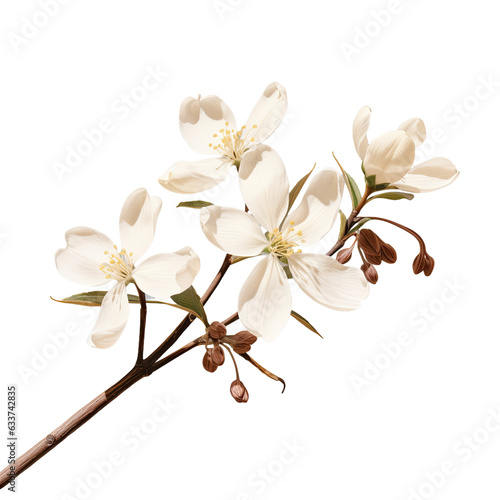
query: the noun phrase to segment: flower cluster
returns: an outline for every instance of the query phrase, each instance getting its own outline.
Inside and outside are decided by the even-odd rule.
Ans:
[[[131,298],[126,291],[129,284],[136,286],[144,319],[147,301],[161,302],[170,299],[189,313],[184,323],[149,357],[143,360],[144,320],[141,324],[138,362],[148,374],[171,359],[161,357],[196,317],[205,323],[205,333],[182,350],[172,354],[173,358],[198,345],[205,345],[203,368],[211,373],[224,364],[226,350],[234,362],[237,377],[231,386],[231,394],[239,403],[248,401],[248,391],[240,380],[234,354],[241,356],[275,380],[281,380],[256,363],[247,353],[258,337],[272,342],[284,328],[291,315],[315,332],[310,322],[293,311],[290,280],[294,280],[302,292],[323,306],[338,311],[350,311],[358,308],[369,293],[369,283],[376,284],[379,278],[376,267],[384,263],[395,264],[397,251],[373,231],[362,226],[375,219],[397,226],[417,239],[421,250],[413,262],[413,272],[431,275],[435,260],[428,254],[423,239],[412,230],[394,221],[373,216],[360,216],[361,210],[374,199],[410,200],[417,194],[446,187],[458,177],[458,171],[448,159],[436,158],[414,166],[415,150],[425,139],[426,131],[422,119],[411,117],[394,130],[367,141],[371,110],[365,106],[358,112],[353,125],[354,146],[361,160],[364,188],[360,190],[355,180],[338,162],[339,170],[328,167],[305,176],[292,188],[284,165],[278,153],[263,143],[283,121],[287,107],[287,93],[276,81],[267,86],[247,120],[239,128],[230,107],[217,96],[188,98],[181,103],[179,119],[181,134],[195,152],[212,156],[201,160],[175,162],[159,180],[160,185],[174,193],[199,193],[220,183],[233,167],[238,171],[241,208],[214,205],[204,200],[184,202],[183,206],[199,210],[201,230],[208,240],[226,254],[223,266],[206,294],[200,299],[192,285],[200,267],[200,259],[189,246],[176,252],[157,255],[137,263],[152,243],[161,206],[160,198],[150,197],[146,189],[138,189],[126,199],[119,221],[121,245],[116,247],[107,236],[90,228],[78,227],[66,232],[67,247],[56,254],[57,269],[66,277],[87,286],[98,286],[114,281],[110,290],[99,295],[100,314],[90,336],[90,344],[104,349],[114,344],[126,326]],[[208,322],[204,306],[229,267],[242,260],[256,258],[256,264],[239,291],[237,312],[225,322]],[[310,250],[331,231],[336,221],[340,221],[340,235],[334,247],[324,255]],[[239,318],[246,330],[228,336],[226,326]],[[348,191],[353,211],[347,218],[341,210],[344,191]],[[361,260],[361,266],[347,266],[357,246]],[[343,248],[351,237],[354,241],[350,247]]]

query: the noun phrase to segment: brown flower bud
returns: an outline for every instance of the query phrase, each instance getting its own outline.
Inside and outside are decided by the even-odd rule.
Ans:
[[[382,255],[380,254],[375,254],[364,250],[364,254],[367,261],[371,264],[376,265],[380,265],[382,262]]]
[[[413,270],[414,274],[420,274],[424,269],[426,261],[426,255],[425,251],[421,251],[416,257],[413,262]]]
[[[215,346],[211,351],[211,358],[213,362],[216,366],[222,366],[224,363],[225,359],[225,355],[222,347],[220,346]]]
[[[206,351],[206,352],[203,358],[203,366],[205,370],[211,373],[215,372],[216,371],[218,366],[213,362],[212,358],[211,351]]]
[[[241,331],[234,335],[228,336],[225,337],[224,341],[231,345],[234,351],[239,354],[243,354],[251,350],[251,345],[257,341],[257,337],[251,333],[247,331]]]
[[[368,229],[361,229],[358,236],[358,244],[363,250],[367,252],[375,255],[380,254],[381,250],[381,244],[382,240],[372,230]]]
[[[246,388],[240,380],[236,380],[231,383],[230,391],[233,398],[239,403],[244,403],[248,402],[249,396],[248,392]]]
[[[383,243],[381,247],[381,252],[382,260],[387,263],[392,264],[396,262],[397,260],[397,253],[395,249],[390,245],[386,243]]]
[[[373,265],[364,263],[361,267],[361,269],[365,276],[368,281],[373,284],[376,284],[378,280],[378,275],[377,271]]]
[[[340,250],[336,255],[336,259],[339,263],[343,264],[347,263],[351,259],[354,247],[353,245],[352,247]]]
[[[216,322],[211,323],[211,324],[208,329],[208,333],[211,338],[215,340],[219,340],[223,338],[226,334],[227,330],[224,324],[216,321]]]
[[[424,267],[424,272],[425,276],[430,276],[432,273],[434,268],[435,262],[435,261],[431,256],[427,254],[426,257],[426,261]]]

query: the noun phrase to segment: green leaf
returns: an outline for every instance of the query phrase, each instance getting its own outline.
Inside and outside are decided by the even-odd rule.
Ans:
[[[353,178],[339,164],[341,170],[351,198],[352,204],[354,210],[359,204],[362,198],[359,188],[357,184]]]
[[[180,294],[172,295],[171,297],[174,302],[183,308],[190,311],[203,321],[204,325],[208,327],[209,325],[208,321],[203,305],[199,296],[193,286],[191,286]]]
[[[195,200],[197,201],[192,201],[182,202],[177,205],[177,208],[182,207],[197,209],[199,209],[213,205],[213,203],[207,201],[201,200]]]
[[[368,202],[378,198],[393,200],[399,200],[403,199],[412,200],[414,197],[414,195],[410,193],[398,192],[388,192],[380,194],[370,197],[368,200]]]
[[[345,234],[346,224],[347,219],[345,214],[344,214],[342,210],[339,210],[340,216],[340,228],[338,240],[342,239]]]
[[[372,219],[368,218],[363,218],[349,231],[348,235],[352,234],[359,230],[365,224]]]
[[[293,204],[297,198],[300,192],[315,168],[316,164],[315,164],[309,173],[302,177],[293,188],[289,194],[289,201],[287,213],[288,214]]]
[[[312,326],[310,322],[298,313],[296,311],[292,310],[291,312],[291,316],[297,320],[300,323],[311,331],[315,333],[322,338],[323,338],[321,334]]]
[[[376,190],[376,177],[375,175],[372,175],[365,177],[366,182],[369,188],[372,189]]]
[[[97,307],[101,306],[105,295],[107,294],[107,291],[93,291],[73,295],[67,298],[60,300],[51,297],[52,300],[61,303],[65,303],[91,307]],[[145,301],[149,304],[157,304],[168,305],[168,306],[183,310],[191,314],[195,314],[200,320],[205,321],[198,314],[191,309],[178,304],[173,304],[166,302],[148,299]],[[136,295],[128,294],[128,302],[134,304],[140,304],[140,298]]]

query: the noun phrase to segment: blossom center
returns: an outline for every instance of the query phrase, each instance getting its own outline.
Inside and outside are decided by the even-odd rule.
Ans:
[[[246,131],[247,126],[243,126],[240,130],[229,129],[229,122],[225,122],[225,128],[220,129],[218,132],[213,134],[213,142],[209,143],[209,147],[221,155],[225,156],[234,162],[240,160],[244,154],[252,145],[255,141],[255,137],[250,137],[250,131]],[[253,125],[251,129],[256,129],[258,125]]]
[[[268,238],[270,242],[270,246],[269,249],[270,253],[278,257],[282,257],[286,258],[296,253],[302,253],[302,249],[298,248],[298,244],[295,240],[302,236],[302,231],[295,231],[294,224],[293,220],[285,231],[281,231],[277,228],[273,230],[273,232],[268,234]]]
[[[132,278],[132,273],[134,268],[133,259],[133,252],[128,252],[124,249],[118,252],[118,248],[115,244],[115,252],[110,252],[106,250],[104,253],[109,262],[100,264],[100,270],[105,274],[105,278],[120,281],[128,280]]]

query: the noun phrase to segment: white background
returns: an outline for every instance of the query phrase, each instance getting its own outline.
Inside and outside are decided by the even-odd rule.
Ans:
[[[64,242],[65,229],[85,224],[118,238],[118,213],[127,194],[141,185],[165,200],[152,252],[173,251],[189,243],[202,257],[202,269],[194,285],[202,294],[224,255],[202,238],[196,213],[174,208],[183,198],[162,190],[156,179],[176,160],[198,158],[183,141],[177,126],[179,102],[188,95],[216,94],[226,100],[242,123],[267,84],[277,79],[288,90],[289,108],[285,123],[270,141],[288,167],[292,185],[317,161],[319,167],[333,167],[331,150],[360,182],[359,162],[351,140],[352,119],[363,104],[373,107],[371,137],[394,128],[411,115],[424,118],[429,134],[421,160],[437,155],[451,158],[462,172],[458,181],[446,190],[418,196],[411,202],[371,202],[369,214],[392,217],[421,233],[437,263],[432,277],[414,276],[410,266],[419,248],[411,236],[379,223],[370,226],[399,251],[397,265],[380,267],[380,279],[359,311],[344,314],[324,309],[296,291],[293,305],[323,333],[324,341],[292,320],[274,344],[258,343],[252,351],[257,360],[287,380],[288,390],[281,396],[279,385],[240,361],[241,375],[250,392],[250,403],[238,406],[228,394],[234,374],[229,362],[213,376],[201,369],[202,350],[194,351],[132,388],[18,479],[18,499],[65,499],[86,497],[76,486],[91,480],[87,498],[160,498],[225,500],[327,498],[386,500],[499,498],[500,426],[487,417],[500,409],[497,284],[499,276],[496,256],[499,114],[498,17],[489,1],[374,0],[357,2],[236,0],[175,2],[74,0],[61,5],[43,27],[27,28],[29,21],[44,22],[39,1],[26,0],[2,3],[0,19],[2,75],[0,82],[1,144],[0,226],[1,290],[1,399],[5,401],[7,384],[18,384],[19,451],[23,452],[129,370],[135,357],[138,323],[137,310],[116,347],[101,352],[85,344],[96,312],[50,301],[84,290],[58,275],[52,255]],[[207,308],[210,318],[222,320],[236,310],[237,290],[254,263],[245,261],[231,270]],[[112,120],[113,128],[79,165],[58,179],[52,166],[104,119]],[[153,349],[182,318],[181,312],[150,307],[147,349]],[[149,66],[169,75],[129,112],[116,102],[142,82]],[[213,202],[242,206],[235,176],[223,187],[204,195]],[[96,476],[94,464],[119,453],[122,459],[107,478]],[[410,340],[388,363],[383,347],[405,332]],[[151,420],[163,415],[157,397],[176,406],[165,422]],[[143,428],[144,441],[136,447],[130,437],[135,425]],[[202,333],[199,324],[184,335],[186,341]],[[454,473],[434,474],[445,462]],[[67,340],[54,351],[54,334]],[[286,444],[297,447],[296,455],[285,452]],[[365,371],[374,362],[386,368]],[[336,228],[323,248],[335,240]],[[0,437],[7,432],[2,417]],[[439,488],[427,483],[431,474]]]

